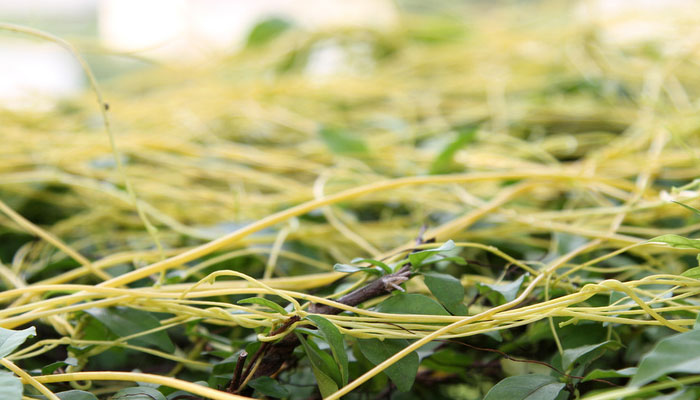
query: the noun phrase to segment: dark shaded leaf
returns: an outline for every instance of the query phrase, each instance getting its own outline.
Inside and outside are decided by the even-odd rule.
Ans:
[[[376,339],[358,339],[358,344],[361,352],[372,364],[377,365],[403,349],[409,345],[408,340],[398,339],[387,339],[383,341]],[[405,392],[411,389],[418,370],[419,362],[418,353],[412,352],[383,371],[385,372],[396,386],[398,390]]]
[[[92,308],[84,311],[105,325],[112,332],[120,337],[128,336],[156,328],[161,326],[160,322],[151,313],[126,307],[116,307],[112,308]],[[174,345],[165,331],[158,331],[147,335],[141,336],[128,341],[138,345],[147,346],[155,346],[167,352],[171,353],[176,350]]]
[[[42,367],[41,371],[42,375],[48,375],[53,373],[59,368],[66,366],[78,366],[77,359],[72,357],[68,357],[65,361],[58,361],[47,365]]]
[[[297,335],[311,364],[312,370],[316,379],[322,397],[327,397],[338,390],[338,385],[337,381],[340,380],[340,373],[336,367],[334,372],[333,370],[332,359],[325,353],[319,350],[313,346],[313,342],[307,342],[303,337],[303,336],[297,333]],[[329,365],[328,360],[323,359],[323,355],[329,358],[331,364]],[[328,375],[337,375],[337,380]]]
[[[348,363],[348,358],[345,349],[343,337],[338,328],[325,318],[319,315],[308,315],[306,318],[313,322],[318,327],[319,331],[325,340],[329,345],[334,359],[340,369],[342,380],[342,386],[347,385],[349,376]]]
[[[571,349],[564,350],[562,357],[562,365],[565,370],[572,368],[577,361],[583,365],[593,361],[595,358],[599,357],[606,348],[619,348],[620,344],[613,341],[607,341],[605,342],[583,346]]]
[[[266,376],[263,376],[252,380],[247,384],[264,395],[277,398],[281,398],[288,397],[290,394],[289,390],[280,384],[274,379]]]
[[[431,298],[424,295],[411,293],[398,293],[385,300],[377,306],[377,311],[386,313],[403,314],[440,315],[449,315],[449,313],[437,302]]]
[[[539,375],[534,374],[530,375],[525,375],[513,376],[503,379],[490,389],[483,400],[554,400],[564,388],[566,384],[558,382],[556,378],[546,375]]]
[[[450,313],[457,315],[466,315],[468,310],[463,303],[465,292],[460,280],[450,275],[431,272],[429,273],[424,273],[424,282],[431,292]]]

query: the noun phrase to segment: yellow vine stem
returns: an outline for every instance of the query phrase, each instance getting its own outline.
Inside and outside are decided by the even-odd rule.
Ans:
[[[37,381],[43,383],[72,382],[77,381],[108,381],[139,382],[161,385],[177,389],[210,399],[217,400],[251,400],[251,398],[224,392],[190,382],[168,377],[152,374],[128,372],[108,372],[80,372],[61,374],[46,375],[33,377]]]
[[[614,400],[626,398],[633,396],[639,397],[653,393],[661,390],[673,388],[682,388],[686,385],[689,385],[700,382],[700,375],[690,376],[652,384],[640,387],[626,387],[592,395],[583,397],[582,400]]]
[[[20,368],[8,359],[4,358],[0,358],[0,364],[4,366],[16,374],[24,383],[32,385],[36,389],[50,400],[60,400],[60,398],[43,385],[43,384]]]
[[[347,394],[370,379],[410,353],[444,334],[473,322],[489,317],[498,312],[507,310],[516,306],[526,298],[543,278],[545,274],[540,274],[531,282],[519,296],[510,302],[501,305],[472,316],[453,323],[435,331],[432,333],[418,340],[382,362],[355,380],[324,399],[325,400],[335,400]]]
[[[156,227],[152,225],[138,199],[121,160],[114,136],[111,130],[108,111],[108,105],[103,99],[102,92],[92,71],[89,65],[72,44],[56,36],[44,31],[14,24],[4,23],[0,23],[0,30],[32,36],[58,44],[69,52],[76,58],[87,77],[92,90],[95,95],[102,118],[105,131],[109,139],[110,146],[117,166],[118,173],[122,176],[128,195],[133,206],[135,206],[139,217],[147,231],[154,241],[158,250],[161,254],[161,259],[165,258],[162,245],[158,237],[158,232]]]
[[[532,179],[537,178],[545,180],[560,179],[574,184],[597,183],[607,183],[614,187],[622,186],[629,189],[629,183],[606,178],[582,176],[581,174],[561,171],[555,173],[538,169],[529,171],[524,170],[516,172],[490,172],[432,176],[414,176],[382,181],[350,189],[318,199],[311,200],[283,211],[270,215],[222,237],[186,251],[182,253],[100,283],[96,287],[115,287],[122,286],[157,273],[162,273],[168,269],[188,262],[208,254],[223,247],[233,244],[249,235],[293,217],[305,214],[320,207],[348,200],[376,192],[414,185],[460,183],[466,183],[482,181],[524,179]],[[494,209],[513,196],[528,188],[530,184],[524,183],[517,185],[498,196],[482,209],[478,210],[448,224],[432,234],[444,234],[474,221],[488,210]],[[63,298],[67,305],[77,300],[78,293]],[[31,321],[31,316],[44,310],[37,309],[24,316]]]
[[[21,227],[27,231],[43,239],[65,253],[67,255],[86,268],[96,276],[104,280],[110,280],[112,277],[103,271],[94,267],[94,265],[84,256],[66,244],[57,237],[34,224],[16,212],[0,199],[0,210]]]

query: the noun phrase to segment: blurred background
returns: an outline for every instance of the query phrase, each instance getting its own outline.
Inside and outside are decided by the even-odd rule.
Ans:
[[[633,47],[663,40],[666,53],[698,40],[698,33],[681,32],[680,19],[691,20],[698,10],[698,2],[691,0],[671,0],[662,2],[651,0],[583,0],[566,2],[506,1],[489,2],[446,0],[428,3],[411,0],[303,0],[299,1],[283,0],[200,0],[70,0],[59,2],[48,0],[0,1],[0,20],[45,30],[75,43],[89,60],[100,81],[157,63],[195,65],[215,61],[244,49],[251,41],[262,40],[286,30],[296,30],[309,33],[354,28],[386,33],[398,31],[406,21],[400,15],[429,15],[447,19],[439,35],[458,34],[453,25],[469,26],[477,21],[499,18],[498,13],[523,14],[516,17],[523,23],[552,25],[552,18],[582,24],[595,25],[602,41]],[[0,38],[0,101],[7,108],[48,106],[47,100],[78,94],[86,85],[76,61],[63,50],[51,45],[3,34]],[[304,69],[313,77],[347,72],[358,64],[372,63],[371,57],[357,60],[372,50],[360,45],[348,49],[330,40],[316,44]],[[522,10],[523,5],[533,7],[537,5],[538,15]],[[531,43],[534,58],[537,43]]]
[[[93,69],[108,104],[121,162],[168,248],[214,239],[246,223],[321,195],[385,179],[428,174],[530,171],[600,175],[623,186],[638,179],[640,166],[655,167],[658,189],[668,191],[697,177],[698,145],[700,9],[698,1],[609,0],[553,1],[281,0],[79,0],[63,1],[0,1],[0,20],[47,31],[72,43]],[[74,56],[58,45],[17,33],[0,32],[0,125],[5,143],[0,149],[0,191],[13,209],[98,258],[118,249],[153,246],[125,192],[95,99]],[[403,188],[364,196],[361,201],[314,213],[286,232],[312,247],[322,238],[332,261],[351,259],[359,251],[374,254],[413,239],[423,223],[438,226],[484,205],[509,184],[504,182]],[[584,196],[541,187],[525,198],[524,208],[608,207],[629,200],[615,189],[592,187]],[[492,240],[489,224],[483,232],[461,231],[464,239]],[[644,161],[660,147],[667,151],[659,162]],[[9,258],[28,238],[22,237],[6,251]],[[489,223],[501,225],[504,215],[488,215]],[[586,222],[598,229],[603,222],[595,218]],[[0,220],[9,230],[18,230],[9,220]],[[268,246],[276,236],[259,239]],[[639,192],[652,199],[656,192]]]

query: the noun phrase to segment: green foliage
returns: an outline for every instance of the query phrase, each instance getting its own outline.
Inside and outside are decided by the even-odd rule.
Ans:
[[[441,174],[460,171],[454,164],[453,160],[455,153],[475,140],[477,131],[475,127],[470,129],[466,129],[459,132],[457,138],[446,146],[433,161],[430,168],[430,174]]]
[[[317,327],[321,335],[329,345],[335,362],[340,369],[341,377],[341,386],[348,384],[348,359],[345,348],[343,337],[337,327],[325,318],[318,315],[309,315],[306,318],[313,322]]]
[[[335,392],[342,383],[342,374],[332,358],[326,353],[318,349],[314,342],[305,340],[302,336],[297,333],[299,339],[308,358],[322,396],[325,397]]]
[[[560,394],[566,385],[560,382],[554,377],[546,375],[521,375],[506,378],[496,384],[487,394],[483,400],[500,400],[504,399],[515,400],[553,400],[558,399]]]
[[[437,302],[431,298],[420,294],[410,293],[399,293],[390,297],[378,305],[377,311],[385,313],[402,314],[442,315],[449,315],[449,313]]]
[[[14,400],[21,399],[23,391],[23,386],[20,379],[10,372],[0,371],[0,388],[2,388],[2,392],[0,394],[0,400]]]
[[[660,340],[653,350],[646,354],[641,360],[636,372],[628,384],[631,386],[638,387],[671,373],[700,373],[700,330],[695,329],[690,331],[674,335]]]
[[[468,310],[463,303],[465,291],[460,281],[451,275],[432,272],[427,272],[423,274],[425,283],[431,292],[449,312],[455,315],[466,315]]]
[[[120,337],[129,336],[145,331],[160,327],[161,325],[158,319],[150,313],[132,308],[120,307],[112,308],[95,308],[84,311],[104,325],[112,332]],[[150,346],[157,347],[166,352],[173,352],[176,348],[165,331],[161,330],[131,339],[130,341],[141,346]]]
[[[36,327],[30,327],[23,330],[19,331],[2,328],[0,328],[0,358],[4,357],[10,354],[30,337],[36,336]]]
[[[279,18],[271,18],[263,21],[254,26],[248,36],[247,43],[248,47],[254,47],[263,45],[273,40],[293,26],[289,21]]]
[[[341,155],[354,155],[354,156],[366,154],[369,150],[365,142],[355,134],[339,128],[325,126],[318,130],[319,136],[332,152]]]
[[[357,342],[362,353],[372,364],[377,365],[389,358],[409,345],[408,341],[400,339],[389,339],[381,341],[376,339],[358,339]],[[396,362],[389,367],[384,372],[392,381],[396,385],[397,389],[404,392],[410,390],[412,386],[419,367],[419,357],[415,352],[411,352],[410,354]]]
[[[497,305],[509,302],[516,298],[522,284],[526,275],[522,275],[517,279],[509,283],[501,284],[493,284],[477,283],[476,285],[480,293],[486,295],[492,303]]]
[[[290,391],[285,387],[279,384],[276,380],[266,376],[264,376],[255,379],[249,382],[249,386],[250,386],[264,395],[277,398],[284,398],[290,396]]]
[[[144,386],[137,387],[133,387],[122,389],[113,395],[112,400],[166,400],[166,397],[159,391],[153,388]]]

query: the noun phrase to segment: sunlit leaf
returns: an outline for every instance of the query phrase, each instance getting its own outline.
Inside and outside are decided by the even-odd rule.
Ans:
[[[428,257],[441,253],[450,251],[456,248],[455,244],[452,240],[448,240],[442,245],[436,248],[423,250],[411,253],[410,253],[408,257],[409,261],[414,268],[418,268]]]
[[[643,356],[639,364],[637,372],[633,377],[629,383],[630,386],[638,387],[655,380],[669,373],[700,373],[700,330],[692,330],[690,331],[670,336],[660,340],[653,350]]]
[[[18,400],[22,398],[23,390],[23,386],[21,380],[11,372],[0,371],[0,386],[1,390],[0,395],[0,399],[5,400]]]
[[[700,250],[700,239],[691,239],[681,236],[673,234],[667,234],[652,238],[647,242],[654,243],[663,243],[675,248],[690,249]]]
[[[511,301],[515,299],[520,288],[523,282],[526,275],[521,275],[518,279],[509,283],[501,284],[491,284],[477,283],[476,285],[478,288],[480,293],[487,294],[492,292],[497,294],[500,299],[500,303],[506,303]]]
[[[583,382],[595,379],[618,378],[628,378],[635,374],[638,368],[635,367],[631,367],[618,370],[610,370],[596,369],[587,374],[582,381]]]
[[[2,328],[0,328],[0,358],[4,357],[10,354],[29,337],[36,336],[36,327],[30,327],[23,330],[19,331]]]
[[[327,127],[322,127],[319,131],[319,135],[323,141],[333,153],[344,155],[360,155],[368,152],[368,147],[362,139],[356,135],[343,129]]]
[[[385,273],[390,274],[393,272],[392,268],[385,263],[381,261],[372,259],[361,258],[357,258],[350,261],[353,263],[360,263],[364,262],[378,267],[382,269]]]
[[[378,267],[365,267],[346,264],[340,264],[338,263],[334,265],[334,270],[339,272],[350,273],[360,272],[360,271],[369,273],[373,275],[380,276],[382,275],[382,270]]]

